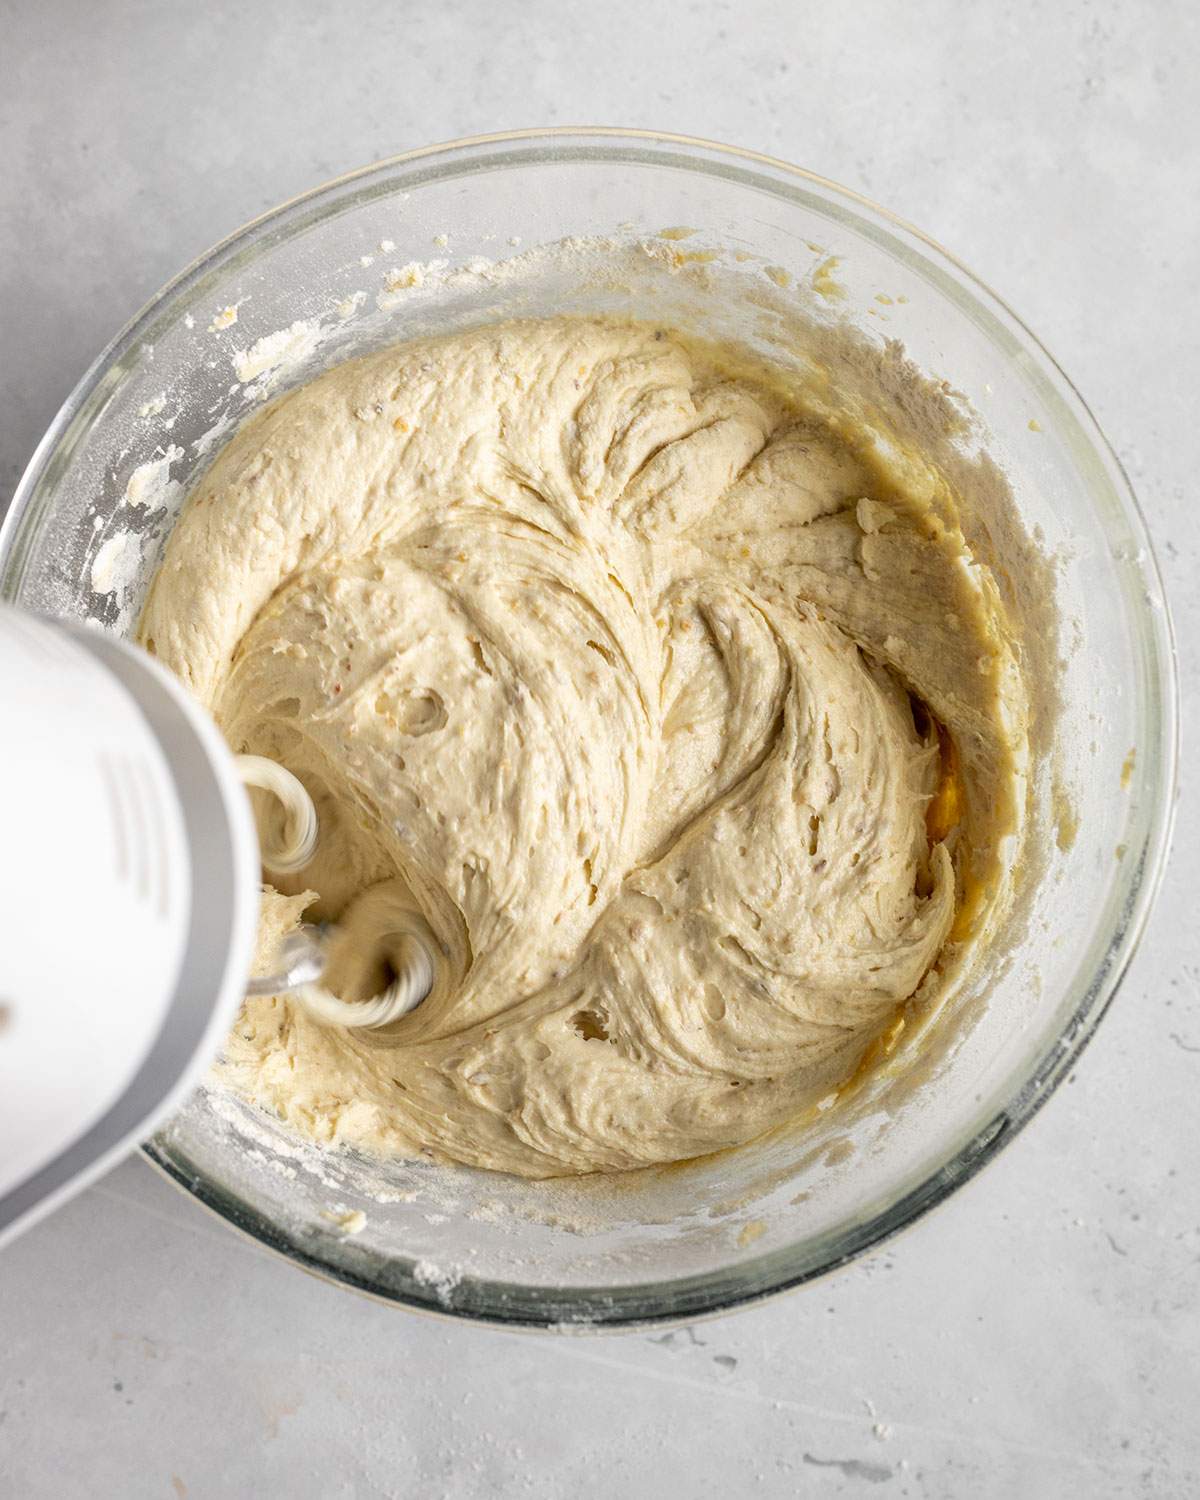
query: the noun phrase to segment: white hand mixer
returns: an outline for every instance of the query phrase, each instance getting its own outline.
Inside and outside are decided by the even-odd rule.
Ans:
[[[261,871],[296,872],[311,860],[318,838],[316,811],[302,784],[276,762],[232,755],[212,722],[175,679],[141,650],[101,632],[0,607],[0,776],[6,799],[0,864],[0,1244],[108,1168],[176,1108],[212,1060],[247,994],[289,994],[326,1024],[360,1028],[385,1027],[422,1002],[436,977],[430,937],[418,918],[399,938],[395,978],[379,997],[346,1002],[321,985],[328,932],[305,925],[283,944],[280,973],[249,979],[257,927]],[[284,805],[283,840],[259,844],[244,785],[262,788]]]

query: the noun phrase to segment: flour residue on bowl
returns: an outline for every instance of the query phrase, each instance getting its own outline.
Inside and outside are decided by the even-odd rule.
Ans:
[[[276,381],[290,369],[298,367],[308,360],[328,332],[319,318],[298,319],[289,326],[264,335],[247,348],[234,350],[231,359],[238,381],[248,384],[268,374]],[[267,386],[259,387],[259,394],[265,394]]]
[[[181,494],[182,486],[180,482],[171,478],[171,467],[184,458],[184,449],[169,444],[162,455],[147,461],[135,468],[128,481],[123,498],[126,505],[152,510],[166,508]],[[157,414],[149,407],[144,410],[147,415]]]
[[[126,583],[129,571],[126,566],[126,555],[130,548],[131,536],[126,532],[118,532],[102,542],[91,564],[90,573],[91,588],[96,594],[113,594]]]

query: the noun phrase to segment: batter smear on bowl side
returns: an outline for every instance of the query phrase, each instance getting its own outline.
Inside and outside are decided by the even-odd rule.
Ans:
[[[744,1142],[821,1100],[881,1050],[907,1013],[932,1005],[986,933],[1009,880],[1001,843],[1018,830],[1025,713],[1015,649],[993,575],[966,545],[952,487],[884,442],[863,410],[847,411],[750,356],[647,323],[566,318],[509,323],[393,347],[335,368],[276,402],[240,430],[203,477],[175,529],[142,617],[139,637],[212,710],[234,750],[278,759],[315,797],[322,835],[312,864],[263,898],[263,952],[301,920],[338,919],[337,988],[347,999],[370,997],[387,981],[386,937],[398,912],[419,910],[436,938],[438,977],[426,1002],[382,1034],[326,1027],[282,996],[249,999],[221,1063],[223,1079],[310,1137],[388,1155],[426,1155],[539,1177],[667,1163]]]

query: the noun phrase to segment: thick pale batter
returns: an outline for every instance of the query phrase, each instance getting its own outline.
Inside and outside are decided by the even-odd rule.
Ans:
[[[351,999],[382,987],[389,913],[416,904],[437,936],[442,970],[431,997],[385,1037],[322,1027],[282,997],[249,1000],[223,1062],[225,1078],[311,1136],[390,1154],[425,1153],[530,1175],[621,1169],[688,1157],[747,1140],[831,1092],[908,1003],[928,1004],[981,930],[1003,879],[997,844],[1015,825],[1012,754],[1020,735],[1019,685],[1000,604],[986,567],[968,555],[949,488],[888,458],[861,416],[823,412],[766,369],[650,325],[560,319],[514,323],[403,346],[337,368],[278,402],[240,432],[211,468],[177,526],[142,619],[141,638],[214,711],[233,749],[279,758],[316,797],[323,839],[302,880],[264,898],[264,943],[307,913],[345,925],[337,983]]]

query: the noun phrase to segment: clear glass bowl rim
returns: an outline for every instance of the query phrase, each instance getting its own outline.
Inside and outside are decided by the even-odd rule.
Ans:
[[[1146,525],[1128,477],[1083,399],[1051,355],[1004,301],[938,243],[892,212],[827,178],[762,153],[674,133],[619,128],[566,126],[477,135],[401,153],[332,179],[254,218],[206,251],[157,292],[94,360],[51,422],[18,484],[0,531],[0,599],[14,596],[23,570],[24,546],[40,518],[35,496],[73,423],[99,384],[149,338],[157,320],[200,281],[351,202],[394,191],[399,173],[412,185],[456,172],[465,164],[494,167],[594,160],[648,162],[752,182],[779,195],[814,190],[827,211],[841,209],[858,230],[877,228],[890,250],[916,262],[959,307],[984,321],[990,336],[1033,359],[1041,389],[1068,430],[1101,465],[1137,553],[1145,587],[1162,605],[1133,600],[1151,708],[1135,772],[1145,822],[1120,871],[1120,916],[1065,1027],[1034,1057],[1007,1103],[984,1105],[985,1120],[920,1183],[847,1231],[816,1265],[794,1244],[704,1275],[620,1286],[549,1289],[467,1278],[450,1307],[412,1281],[403,1291],[374,1281],[299,1241],[218,1184],[184,1171],[160,1142],[151,1139],[141,1148],[149,1161],[227,1223],[303,1269],[392,1305],[500,1326],[575,1330],[654,1325],[695,1319],[765,1299],[830,1273],[915,1222],[977,1173],[1023,1128],[1069,1072],[1113,999],[1143,933],[1166,862],[1174,814],[1178,750],[1178,680],[1172,624]]]

